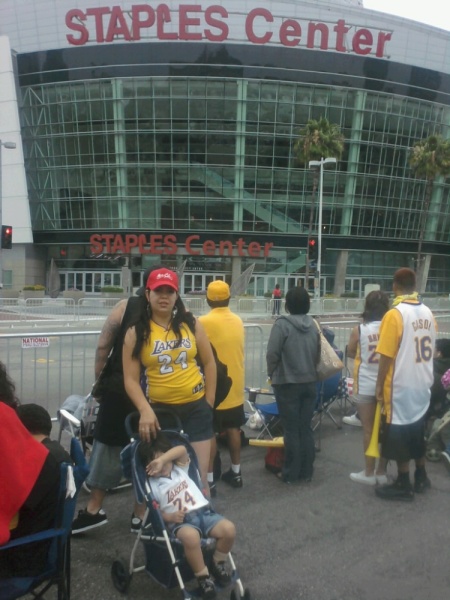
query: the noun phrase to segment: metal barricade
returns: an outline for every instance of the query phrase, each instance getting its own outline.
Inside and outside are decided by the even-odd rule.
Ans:
[[[15,383],[17,395],[22,402],[35,402],[45,407],[53,417],[57,410],[67,396],[75,393],[83,395],[89,392],[94,380],[94,359],[99,331],[57,332],[43,332],[37,333],[10,333],[1,335],[0,359],[5,365],[9,375]]]
[[[44,406],[53,417],[66,397],[73,394],[86,395],[90,390],[94,381],[94,357],[100,330],[91,331],[59,332],[6,333],[1,335],[0,360],[5,364],[8,374],[15,383],[17,396],[24,403],[34,402]],[[263,329],[257,325],[245,325],[245,359],[246,377],[245,381],[247,386],[260,387],[265,379],[265,358]]]

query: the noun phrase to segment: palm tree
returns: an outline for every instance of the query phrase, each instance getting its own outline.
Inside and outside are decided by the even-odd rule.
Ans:
[[[432,135],[427,138],[416,143],[411,150],[409,158],[409,163],[416,177],[426,180],[425,194],[420,217],[418,248],[417,250],[416,269],[418,276],[418,290],[423,291],[423,285],[424,265],[422,265],[422,248],[426,223],[430,206],[434,182],[438,176],[442,176],[446,177],[450,175],[450,141],[445,139],[440,135]]]
[[[338,125],[330,123],[326,118],[322,117],[318,120],[310,119],[307,123],[304,129],[300,131],[299,136],[294,145],[294,149],[298,162],[307,166],[310,160],[319,160],[333,157],[340,159],[344,149],[344,143],[345,139]],[[313,187],[310,210],[308,233],[308,241],[311,236],[313,224],[315,198],[319,180],[319,171],[317,168],[314,172]],[[305,286],[308,290],[309,272],[309,244],[307,241],[306,252],[305,277]]]

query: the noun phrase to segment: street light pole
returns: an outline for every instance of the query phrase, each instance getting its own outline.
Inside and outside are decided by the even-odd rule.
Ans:
[[[3,198],[2,193],[2,147],[5,147],[7,149],[15,149],[17,145],[13,142],[2,142],[0,139],[0,228],[3,224],[2,219],[2,202]],[[2,250],[0,247],[0,289],[2,289],[3,285],[2,259]]]
[[[314,299],[320,299],[320,281],[321,267],[322,245],[322,217],[323,195],[323,172],[325,164],[337,164],[337,159],[333,157],[324,158],[322,157],[320,161],[313,160],[309,161],[309,168],[315,168],[319,167],[320,171],[319,184],[319,204],[318,227],[318,249],[317,262],[315,274]]]

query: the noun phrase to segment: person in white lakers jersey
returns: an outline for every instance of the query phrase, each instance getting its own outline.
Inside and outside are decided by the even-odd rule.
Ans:
[[[430,389],[433,383],[433,359],[436,337],[436,326],[432,311],[420,301],[416,290],[416,277],[414,271],[403,267],[394,273],[393,288],[395,296],[392,309],[387,312],[382,321],[380,329],[379,340],[376,350],[380,354],[376,391],[377,401],[381,403],[384,411],[381,440],[382,446],[381,454],[384,458],[395,460],[397,464],[398,474],[396,481],[392,484],[376,488],[375,495],[385,499],[411,501],[414,497],[414,492],[421,493],[431,486],[425,470],[425,417],[430,401]],[[415,460],[414,488],[410,483],[409,466],[410,460]]]
[[[389,308],[389,298],[387,294],[379,290],[374,290],[367,295],[362,316],[362,323],[355,326],[351,333],[347,349],[347,356],[354,359],[353,386],[353,398],[357,406],[357,412],[361,420],[363,431],[363,440],[364,454],[367,449],[371,439],[374,422],[376,403],[375,391],[378,371],[379,356],[376,352],[379,335],[381,320]],[[363,471],[349,474],[352,481],[372,486],[387,483],[386,470],[386,460],[381,458],[375,471],[376,459],[365,455],[365,467]]]

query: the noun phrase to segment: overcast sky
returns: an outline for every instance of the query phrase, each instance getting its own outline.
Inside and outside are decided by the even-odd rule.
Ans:
[[[377,10],[417,21],[445,29],[450,32],[450,2],[447,0],[363,0],[364,7],[373,10]]]

